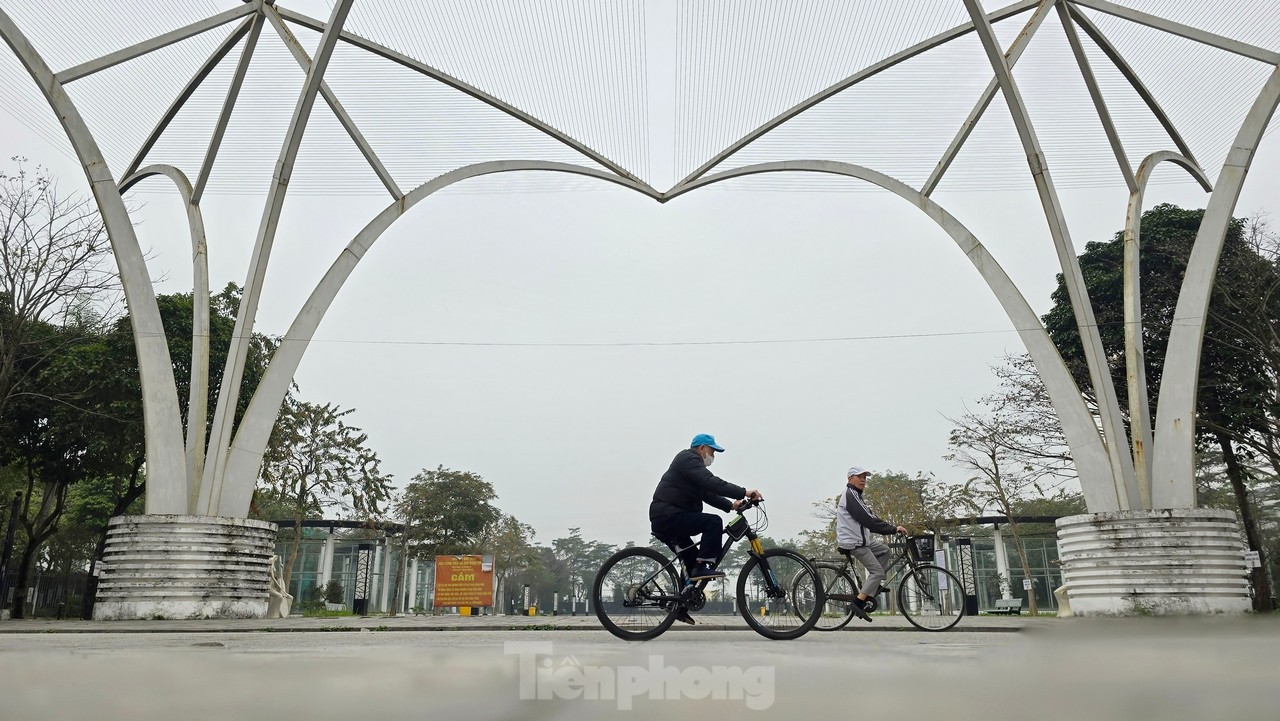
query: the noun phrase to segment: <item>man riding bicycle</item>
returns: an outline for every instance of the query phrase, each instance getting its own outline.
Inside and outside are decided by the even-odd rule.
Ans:
[[[702,512],[704,502],[724,511],[736,510],[744,499],[758,499],[762,497],[758,490],[745,488],[720,479],[708,470],[718,452],[724,451],[710,434],[700,434],[692,438],[691,447],[678,453],[656,487],[649,511],[653,536],[682,549],[681,558],[688,570],[688,581],[722,579],[725,574],[713,567],[720,555],[723,531],[723,519],[720,515]],[[701,533],[701,541],[695,552],[691,537]]]
[[[850,554],[860,562],[867,571],[867,577],[853,604],[855,614],[867,621],[871,621],[868,611],[868,602],[881,591],[881,584],[885,576],[884,565],[890,554],[889,548],[883,543],[870,537],[870,533],[888,535],[908,533],[905,527],[878,518],[862,497],[870,472],[859,466],[848,468],[846,493],[839,499],[836,520],[837,544],[841,551]]]

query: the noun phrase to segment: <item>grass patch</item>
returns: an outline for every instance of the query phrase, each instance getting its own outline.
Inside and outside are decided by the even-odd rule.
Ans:
[[[355,615],[354,612],[348,609],[336,610],[321,609],[307,609],[303,611],[303,616],[310,618],[324,618],[351,617]]]

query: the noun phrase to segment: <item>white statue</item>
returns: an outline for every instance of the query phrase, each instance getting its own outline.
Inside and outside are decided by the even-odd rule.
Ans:
[[[269,601],[266,618],[271,619],[289,617],[293,598],[287,591],[282,578],[281,559],[277,554],[271,557],[269,572],[270,578]]]

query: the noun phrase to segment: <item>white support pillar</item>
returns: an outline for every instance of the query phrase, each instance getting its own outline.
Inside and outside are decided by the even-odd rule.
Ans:
[[[388,539],[383,538],[383,545],[385,548],[383,555],[382,572],[382,587],[380,597],[380,610],[385,612],[391,609],[389,596],[392,578],[394,574],[392,563],[393,553]]]
[[[378,590],[376,586],[372,586],[372,576],[378,572],[381,567],[382,557],[382,544],[374,542],[374,554],[369,570],[371,586],[370,589],[370,597],[368,600],[369,606],[368,611],[374,611],[375,602],[378,597]]]
[[[408,598],[407,593],[409,585],[409,561],[406,553],[400,560],[398,571],[400,582],[394,586],[396,595],[395,601],[398,613],[405,613],[408,608]]]
[[[418,584],[419,576],[418,559],[414,558],[410,563],[409,580],[409,610],[418,607]]]
[[[320,585],[323,589],[332,579],[332,571],[335,555],[335,535],[331,530],[326,533],[326,539],[321,553],[320,566]]]
[[[1009,599],[1013,598],[1011,590],[1011,578],[1009,572],[1009,564],[1002,531],[997,525],[994,532],[995,551],[997,564],[997,570],[1000,577],[1000,590],[1002,599]]]

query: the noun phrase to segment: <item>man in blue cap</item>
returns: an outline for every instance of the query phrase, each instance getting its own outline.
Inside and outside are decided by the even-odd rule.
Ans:
[[[723,578],[725,574],[714,567],[720,555],[724,520],[719,515],[701,512],[705,502],[725,512],[738,509],[744,498],[758,499],[762,497],[758,490],[749,490],[718,478],[708,470],[718,452],[725,451],[710,434],[699,434],[692,439],[691,447],[678,453],[656,487],[649,511],[652,531],[655,536],[682,549],[688,549],[681,557],[689,570],[689,581]],[[701,534],[700,545],[695,553],[692,548],[693,534]]]

